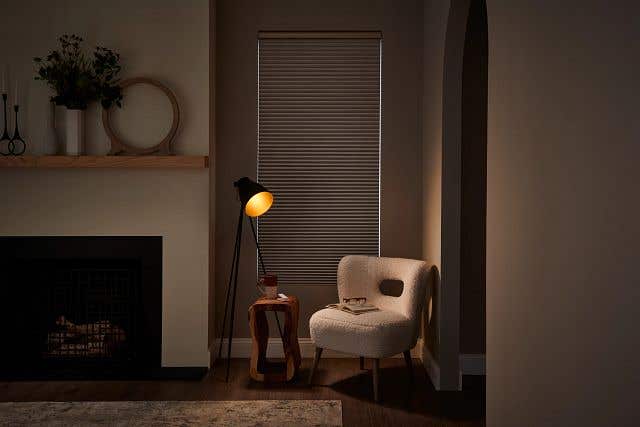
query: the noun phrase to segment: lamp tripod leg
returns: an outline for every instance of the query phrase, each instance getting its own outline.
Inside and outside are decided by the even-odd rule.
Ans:
[[[261,250],[258,242],[257,235],[253,221],[251,217],[248,217],[252,232],[255,243],[257,248],[259,261],[260,262],[263,275],[266,275],[266,270],[264,262],[262,256]],[[284,339],[282,330],[278,315],[276,311],[273,311],[281,339]]]
[[[276,321],[280,336],[282,340],[284,339],[282,330],[278,315],[276,311],[273,312],[275,317]]]
[[[236,235],[233,254],[232,265],[227,287],[224,314],[222,324],[222,329],[220,335],[220,340],[216,362],[221,359],[222,351],[222,347],[225,330],[226,321],[228,312],[229,300],[234,272],[236,267],[237,255],[237,250],[239,242],[239,236],[237,232]]]
[[[227,383],[229,379],[230,365],[230,361],[232,341],[233,331],[235,316],[235,305],[237,289],[238,276],[242,236],[242,221],[243,211],[241,207],[239,216],[237,233],[238,239],[238,244],[236,250],[236,260],[235,267],[231,309],[229,334],[228,345],[227,358],[226,381]]]

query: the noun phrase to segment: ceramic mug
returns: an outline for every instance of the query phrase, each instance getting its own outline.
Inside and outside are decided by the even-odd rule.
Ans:
[[[259,290],[266,298],[273,299],[277,298],[277,275],[267,274],[260,278],[257,284],[257,287]]]

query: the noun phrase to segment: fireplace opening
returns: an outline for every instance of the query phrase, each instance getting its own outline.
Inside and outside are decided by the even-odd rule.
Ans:
[[[65,361],[127,361],[134,357],[129,341],[136,342],[136,309],[139,304],[140,268],[139,262],[116,260],[105,261],[97,260],[66,260],[61,262],[42,262],[38,269],[43,275],[48,276],[49,286],[43,288],[46,294],[43,299],[48,303],[41,322],[42,340],[42,357],[50,360]]]
[[[0,312],[6,319],[2,324],[11,326],[5,329],[3,349],[0,353],[0,377],[22,379],[39,378],[50,379],[144,378],[153,377],[160,371],[161,333],[161,237],[18,237],[12,238],[0,238],[0,269],[6,279],[0,288]]]

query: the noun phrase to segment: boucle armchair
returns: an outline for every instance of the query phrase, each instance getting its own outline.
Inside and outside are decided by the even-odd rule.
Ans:
[[[313,314],[310,320],[310,335],[316,347],[316,354],[309,378],[310,384],[324,348],[360,356],[360,368],[363,369],[365,357],[373,359],[373,382],[374,400],[378,402],[379,359],[403,353],[411,379],[412,371],[410,351],[416,344],[420,329],[422,311],[426,297],[426,286],[428,267],[426,262],[418,260],[351,255],[343,257],[338,266],[337,281],[339,299],[358,297],[367,297],[367,302],[376,306],[381,310],[354,315],[333,309],[323,309]],[[399,280],[403,282],[403,290],[401,295],[397,297],[385,295],[380,291],[380,284],[385,280]]]

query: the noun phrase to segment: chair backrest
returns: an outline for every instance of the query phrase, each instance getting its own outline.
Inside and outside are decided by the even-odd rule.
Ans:
[[[357,255],[350,255],[342,258],[338,266],[337,280],[339,297],[341,302],[343,298],[358,297],[366,297],[367,301],[382,309],[395,311],[414,321],[416,325],[416,335],[418,332],[422,310],[425,303],[428,272],[428,264],[423,261],[410,259],[377,257]],[[380,290],[380,283],[385,280],[399,280],[403,282],[403,291],[399,297],[384,295]]]

